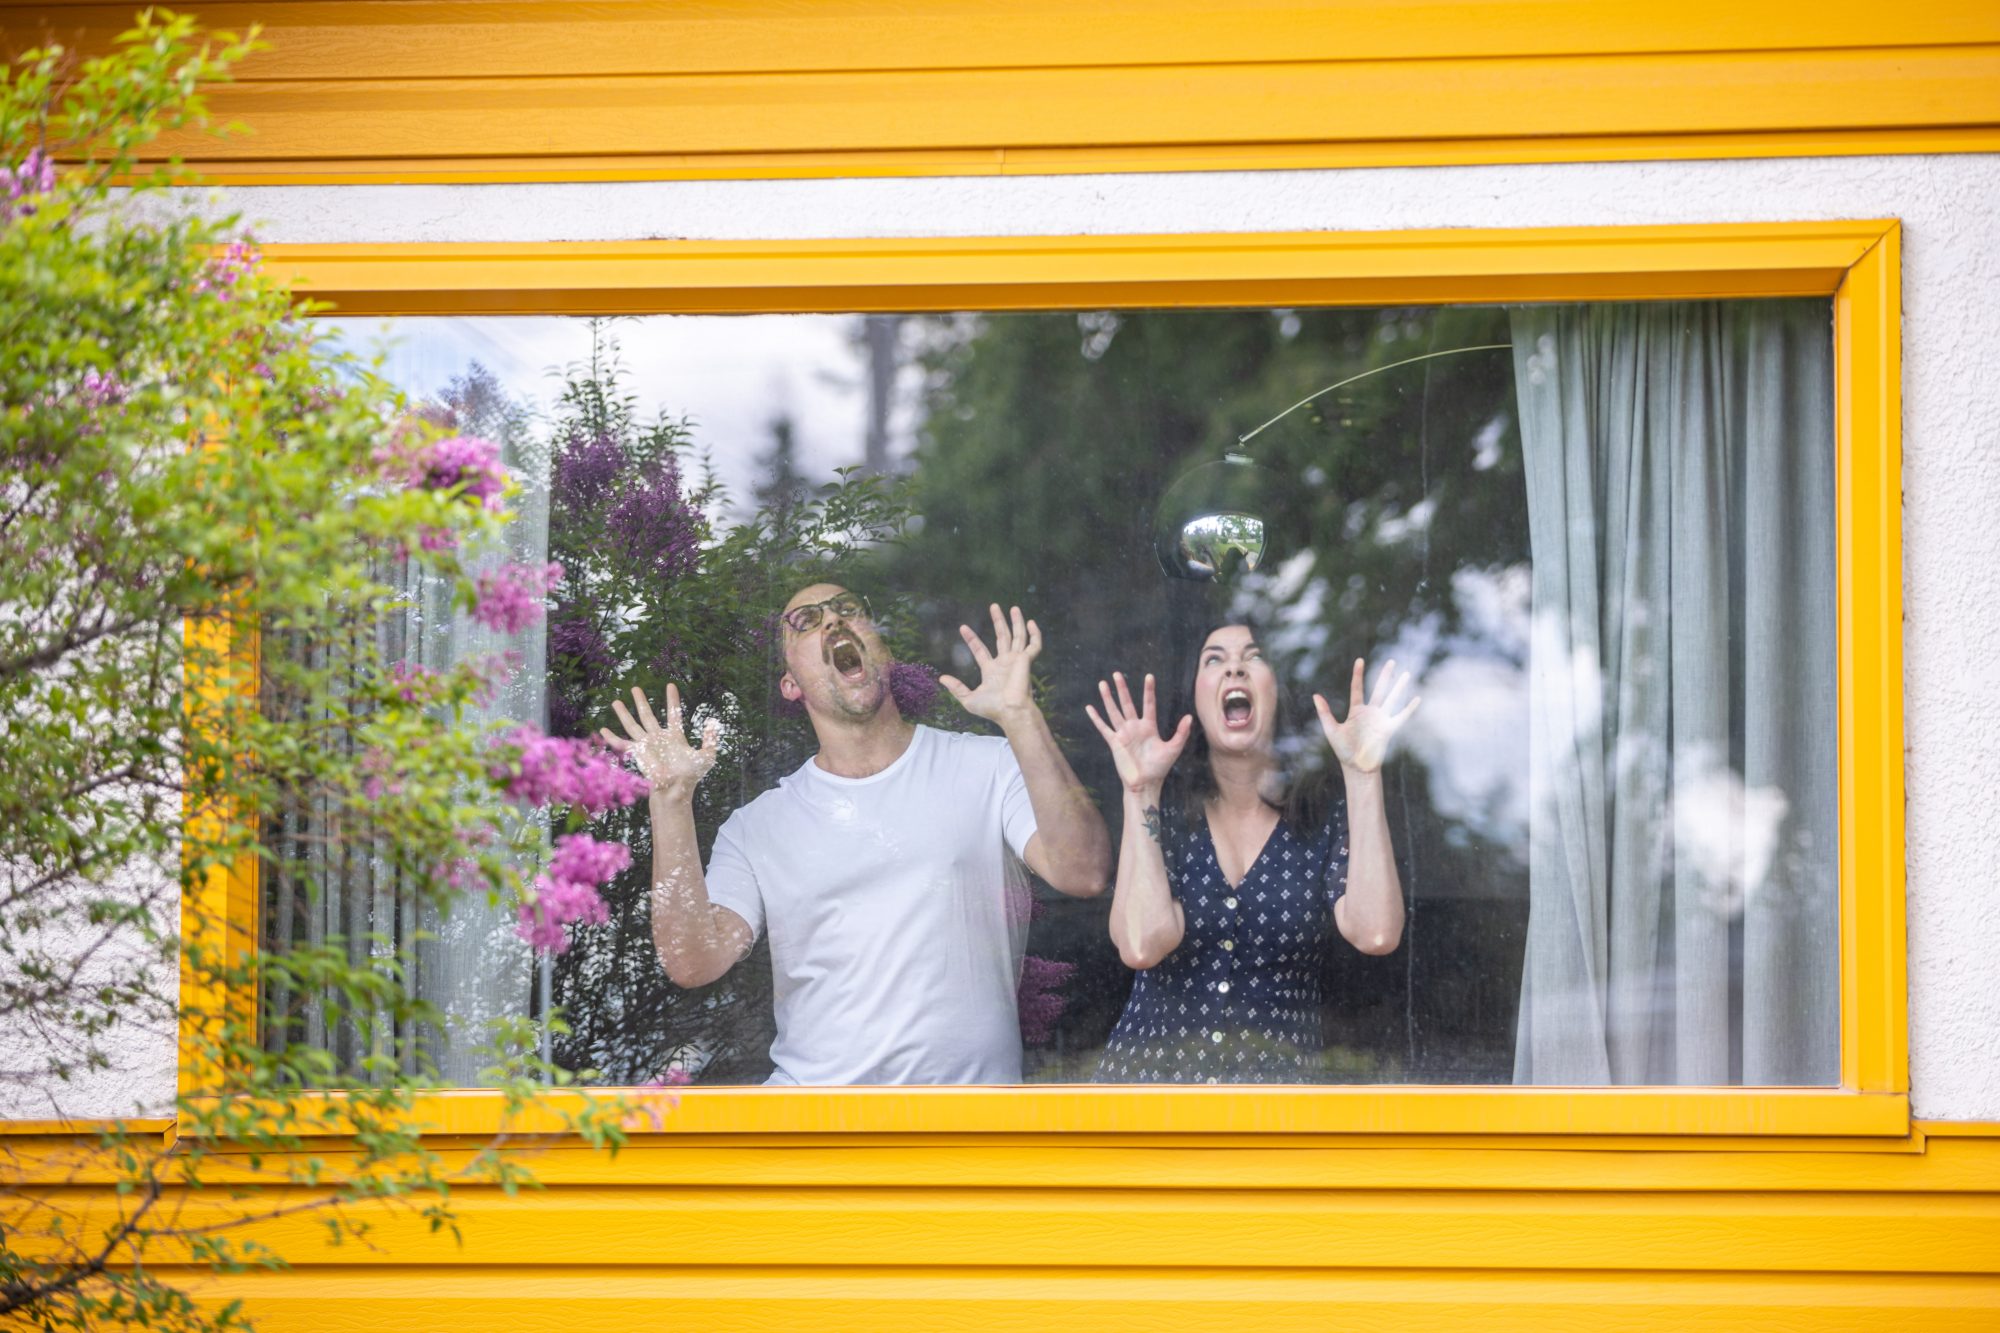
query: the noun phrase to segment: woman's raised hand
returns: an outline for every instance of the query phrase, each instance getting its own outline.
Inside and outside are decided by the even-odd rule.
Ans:
[[[1160,736],[1156,712],[1156,689],[1153,675],[1147,673],[1142,688],[1143,708],[1136,707],[1122,673],[1114,673],[1116,695],[1109,683],[1099,681],[1105,711],[1101,717],[1095,706],[1087,705],[1085,709],[1112,753],[1122,784],[1131,791],[1141,791],[1162,783],[1186,744],[1191,732],[1193,716],[1184,716],[1172,736]]]
[[[721,723],[711,718],[704,727],[702,743],[698,748],[690,744],[685,735],[680,699],[675,684],[666,686],[667,723],[664,728],[658,723],[642,690],[635,687],[632,692],[638,713],[637,721],[621,701],[614,701],[612,706],[628,737],[620,738],[607,729],[601,729],[600,736],[615,752],[632,755],[641,773],[655,789],[688,795],[716,762]]]
[[[1339,762],[1347,769],[1364,773],[1379,770],[1394,735],[1422,701],[1414,697],[1398,711],[1396,706],[1414,678],[1407,671],[1398,675],[1394,660],[1387,662],[1378,677],[1372,697],[1364,698],[1365,660],[1357,659],[1354,665],[1347,719],[1337,722],[1324,695],[1313,695],[1322,728]]]

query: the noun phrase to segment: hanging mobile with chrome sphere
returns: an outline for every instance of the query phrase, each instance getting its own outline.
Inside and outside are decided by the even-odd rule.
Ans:
[[[1154,546],[1165,574],[1176,579],[1205,580],[1259,569],[1275,558],[1274,503],[1279,474],[1232,449],[1221,460],[1198,465],[1179,476],[1163,495],[1154,515]]]
[[[1163,570],[1170,578],[1202,582],[1266,568],[1284,557],[1276,517],[1286,478],[1252,459],[1244,447],[1255,436],[1321,396],[1365,378],[1414,363],[1476,351],[1509,350],[1512,344],[1486,344],[1431,352],[1367,370],[1319,390],[1234,440],[1219,460],[1200,464],[1186,471],[1169,486],[1154,511],[1153,543]]]

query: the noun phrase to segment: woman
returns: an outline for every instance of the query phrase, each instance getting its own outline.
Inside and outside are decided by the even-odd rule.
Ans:
[[[1108,1041],[1097,1078],[1115,1082],[1303,1082],[1314,1078],[1320,1049],[1320,952],[1330,924],[1352,946],[1371,955],[1391,952],[1399,943],[1405,913],[1384,808],[1380,768],[1391,738],[1421,701],[1395,708],[1411,679],[1389,662],[1364,700],[1364,662],[1355,662],[1347,718],[1337,722],[1325,697],[1314,695],[1321,729],[1338,763],[1344,790],[1335,797],[1327,771],[1303,779],[1288,773],[1277,748],[1282,725],[1279,682],[1249,627],[1229,623],[1208,634],[1199,652],[1190,691],[1193,709],[1167,738],[1158,731],[1153,677],[1146,676],[1138,708],[1121,674],[1100,685],[1105,713],[1086,709],[1112,752],[1124,789],[1124,825],[1111,914],[1111,933],[1125,963],[1139,972],[1123,1015]],[[1167,778],[1186,749],[1179,801],[1162,801]]]

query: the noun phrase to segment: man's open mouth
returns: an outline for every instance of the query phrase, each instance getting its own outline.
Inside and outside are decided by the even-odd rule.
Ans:
[[[1232,687],[1224,692],[1222,699],[1222,715],[1225,726],[1231,729],[1241,729],[1250,726],[1254,710],[1252,699],[1248,691],[1240,687]]]
[[[826,645],[827,659],[839,676],[851,682],[859,681],[866,676],[865,657],[859,642],[850,635],[843,633],[829,636]]]

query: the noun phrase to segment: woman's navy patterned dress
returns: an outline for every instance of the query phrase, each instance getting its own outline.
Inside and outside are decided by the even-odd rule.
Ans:
[[[1169,822],[1164,837],[1169,884],[1184,911],[1185,933],[1175,950],[1153,968],[1140,971],[1095,1075],[1098,1082],[1286,1083],[1319,1081],[1323,951],[1333,930],[1332,905],[1346,889],[1348,846],[1344,801],[1334,797],[1328,819],[1314,834],[1302,836],[1281,819],[1237,887],[1227,885],[1205,820]]]

